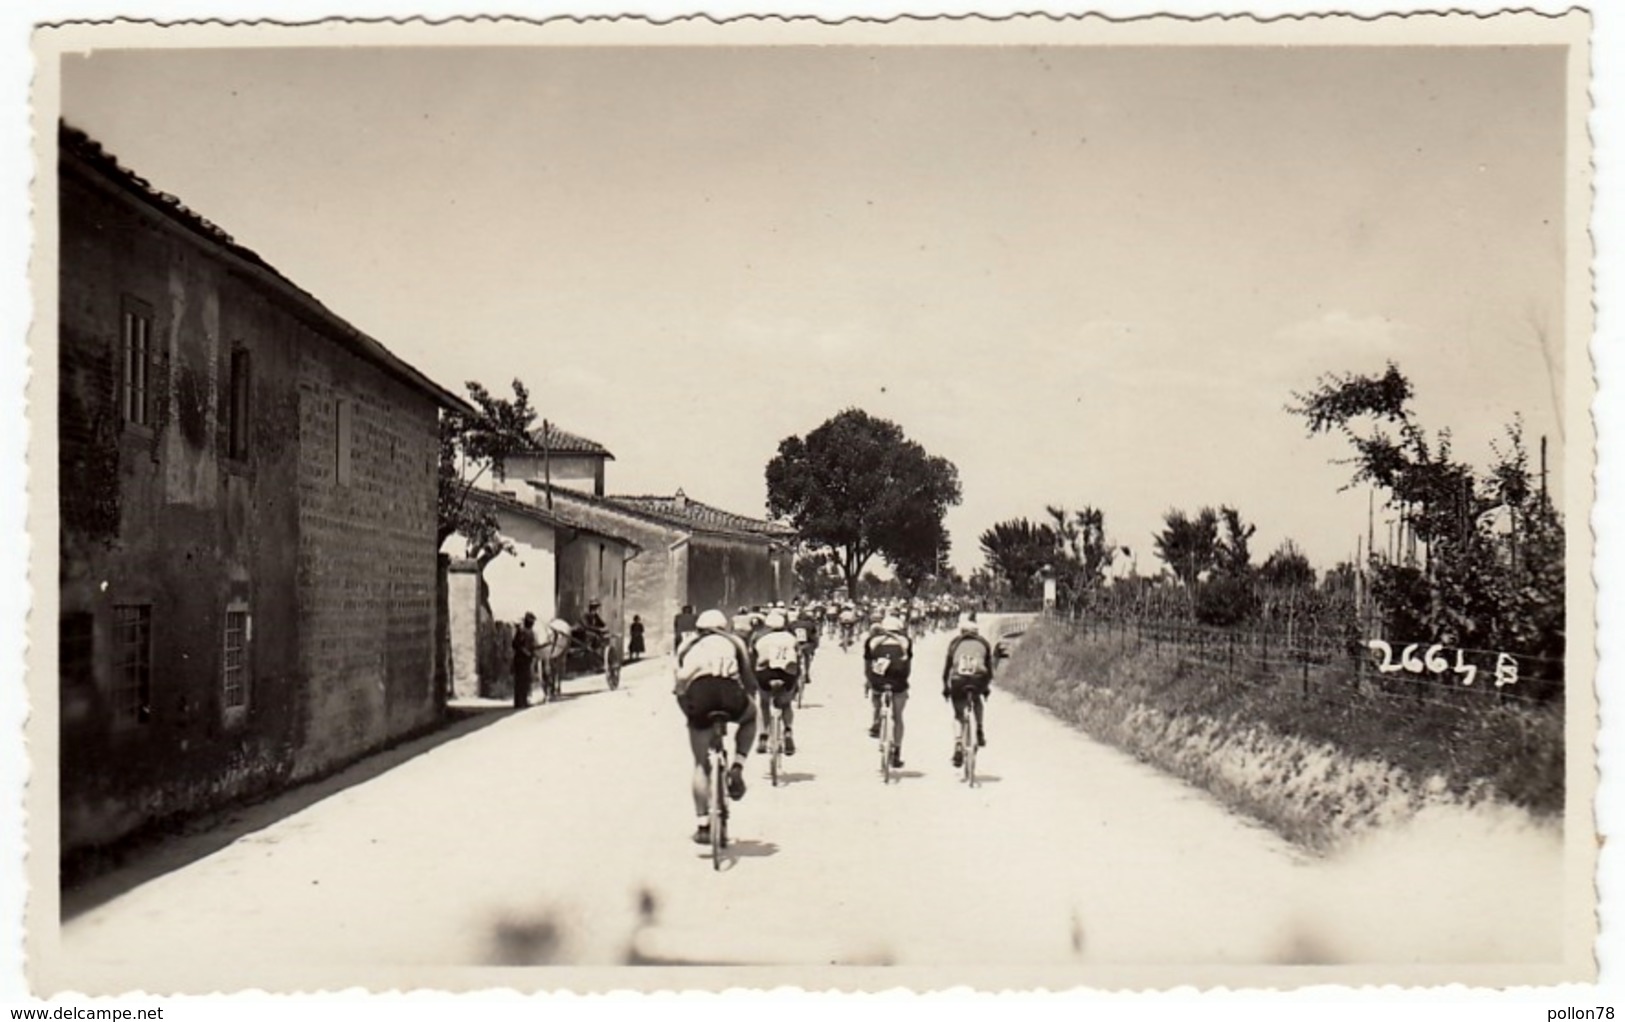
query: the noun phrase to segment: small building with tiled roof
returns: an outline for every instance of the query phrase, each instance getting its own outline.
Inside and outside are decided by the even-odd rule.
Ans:
[[[614,455],[600,443],[575,433],[565,430],[550,422],[544,422],[543,426],[531,432],[532,449],[507,456],[505,467],[505,475],[512,480],[549,480],[561,486],[589,491],[602,497],[605,488],[606,462],[614,460]]]
[[[467,497],[470,508],[492,512],[509,549],[483,566],[484,593],[480,592],[481,572],[472,562],[455,563],[448,587],[453,687],[454,695],[507,698],[511,693],[511,659],[506,653],[513,628],[527,612],[536,614],[542,628],[556,616],[578,624],[590,601],[597,600],[611,633],[623,635],[630,619],[625,612],[626,565],[643,551],[633,539],[559,501],[550,509],[535,501],[528,486],[523,496],[475,489]],[[448,547],[462,542],[458,536],[450,538]]]
[[[729,512],[687,497],[680,491],[671,497],[604,497],[581,490],[529,480],[540,504],[586,517],[595,527],[629,537],[643,550],[626,564],[625,614],[640,616],[652,656],[673,650],[675,618],[683,607],[733,609],[788,599],[793,592],[792,549],[794,533],[785,526]]]

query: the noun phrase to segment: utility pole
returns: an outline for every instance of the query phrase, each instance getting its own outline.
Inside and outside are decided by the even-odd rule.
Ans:
[[[550,457],[550,422],[544,419],[542,432],[543,440],[544,476],[544,490],[546,506],[550,511],[553,507],[553,498],[551,490]]]

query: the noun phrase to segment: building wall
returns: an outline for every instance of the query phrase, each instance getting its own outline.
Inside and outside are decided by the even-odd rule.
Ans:
[[[768,541],[730,538],[696,533],[688,546],[688,600],[698,611],[715,607],[730,613],[739,607],[770,604],[786,595],[792,577],[782,564],[776,574],[774,564],[780,563],[770,551]]]
[[[451,563],[448,579],[448,596],[449,640],[452,662],[452,697],[462,699],[477,697],[480,691],[478,664],[479,624],[479,575],[474,562],[463,560]]]
[[[530,480],[540,483],[548,477],[553,484],[601,496],[604,492],[605,460],[602,456],[568,455],[554,453],[544,472],[544,460],[542,454],[525,454],[511,456],[505,460],[505,482],[499,482],[494,486],[517,490],[528,490],[523,481]],[[519,499],[529,499],[524,493],[518,493]]]
[[[620,635],[624,644],[626,637],[625,624],[630,620],[625,603],[625,561],[629,548],[621,542],[591,533],[571,531],[560,540],[558,554],[558,615],[573,624],[580,622],[590,601],[597,598],[601,603],[600,611],[612,635]]]
[[[484,572],[490,609],[495,620],[518,624],[526,612],[534,612],[543,626],[555,616],[558,603],[557,586],[556,535],[553,526],[506,510],[498,510],[497,515],[499,531],[514,545],[514,552],[502,554],[487,564]]]
[[[308,334],[300,350],[298,399],[300,431],[298,586],[303,670],[311,682],[304,710],[304,733],[295,769],[298,776],[319,772],[429,724],[440,711],[434,679],[438,410],[432,399],[385,375],[381,370]]]
[[[60,176],[59,378],[60,704],[61,845],[64,856],[118,839],[144,825],[275,787],[290,775],[304,723],[299,711],[305,678],[296,653],[302,636],[295,608],[297,515],[298,425],[296,393],[300,340],[290,321],[200,243],[66,158]],[[151,427],[127,424],[120,406],[122,315],[134,303],[151,313]],[[117,708],[120,607],[147,614],[148,698],[145,713],[121,714]],[[222,458],[222,375],[235,347],[252,353],[248,456],[229,462]],[[228,710],[224,696],[225,620],[234,604],[248,614],[245,706]]]
[[[641,548],[640,552],[625,565],[623,617],[628,623],[634,614],[641,615],[646,627],[645,638],[649,650],[658,650],[670,634],[671,620],[677,609],[677,581],[666,554],[671,545],[686,536],[681,530],[569,496],[555,494],[556,505],[567,511],[573,518],[609,533],[629,539]]]

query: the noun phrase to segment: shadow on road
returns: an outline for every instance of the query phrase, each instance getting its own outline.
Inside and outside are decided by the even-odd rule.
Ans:
[[[730,841],[727,850],[729,859],[770,857],[778,853],[779,847],[776,843],[751,840],[743,840],[735,839]]]
[[[384,749],[333,773],[251,803],[241,804],[160,826],[62,865],[61,919],[64,923],[149,881],[197,861],[333,795],[377,777],[437,747],[472,734],[517,712],[507,704],[451,706],[443,723],[433,730]]]
[[[789,773],[781,774],[779,778],[781,785],[788,785],[807,782],[816,779],[816,775],[808,772],[795,772]]]

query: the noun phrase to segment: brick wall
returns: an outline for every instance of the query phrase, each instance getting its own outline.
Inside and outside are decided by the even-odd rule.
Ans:
[[[298,776],[320,771],[429,723],[439,711],[433,685],[434,653],[437,409],[432,400],[310,333],[301,347],[299,390],[300,423],[298,585],[304,671],[309,681],[304,737],[296,768]]]

